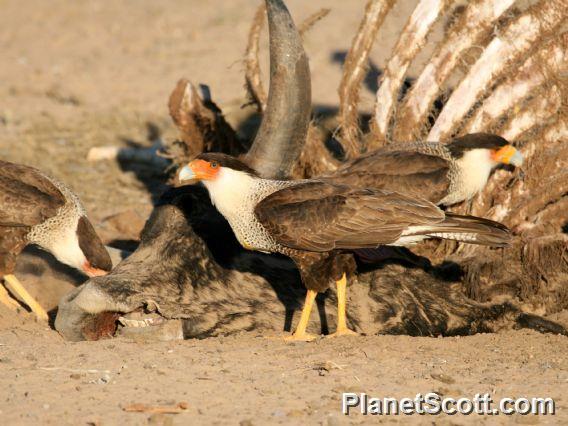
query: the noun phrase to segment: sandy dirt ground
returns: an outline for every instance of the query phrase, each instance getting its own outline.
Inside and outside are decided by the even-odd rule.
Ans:
[[[67,343],[49,326],[37,322],[27,311],[16,314],[0,306],[0,424],[215,424],[258,425],[278,423],[328,425],[379,422],[434,424],[555,424],[568,423],[568,338],[521,331],[456,338],[416,338],[401,336],[367,336],[289,344],[248,333],[232,337],[162,343],[138,343],[122,338],[96,342]],[[238,115],[244,96],[242,55],[251,18],[258,3],[252,0],[210,1],[187,0],[135,1],[0,0],[0,158],[36,166],[69,183],[82,199],[105,243],[128,244],[151,211],[152,201],[164,187],[163,177],[151,169],[112,162],[87,163],[87,150],[94,145],[148,146],[158,138],[173,140],[177,134],[168,116],[166,105],[170,91],[181,76],[208,85],[230,121]],[[431,391],[457,398],[488,392],[493,397],[553,397],[556,402],[556,416],[398,416],[367,418],[359,415],[341,416],[341,392],[364,392],[374,396],[410,397]],[[305,41],[312,71],[314,105],[336,107],[342,59],[361,18],[365,0],[288,0],[291,13],[298,21],[322,7],[331,7],[331,14],[311,31]],[[45,307],[55,309],[59,298],[85,279],[51,260],[38,260],[33,249],[19,261],[18,276]],[[380,68],[415,1],[399,1],[383,27],[371,61]],[[178,415],[125,412],[130,404],[175,405],[184,401],[188,407]],[[372,106],[372,78],[363,92],[362,109]],[[566,312],[550,318],[568,324]]]

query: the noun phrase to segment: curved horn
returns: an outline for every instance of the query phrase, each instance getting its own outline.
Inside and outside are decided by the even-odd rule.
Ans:
[[[282,0],[266,0],[266,6],[269,26],[270,48],[270,84],[267,105],[262,122],[252,145],[245,158],[248,163],[264,177],[279,178],[286,177],[297,160],[306,139],[311,110],[311,84],[308,60],[302,45],[301,37],[287,9]]]

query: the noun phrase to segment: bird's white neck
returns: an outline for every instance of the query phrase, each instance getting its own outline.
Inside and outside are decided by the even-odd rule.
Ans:
[[[486,184],[492,169],[498,164],[492,159],[490,150],[486,149],[474,149],[465,153],[457,162],[460,167],[462,175],[462,181],[466,188],[464,188],[468,194],[468,199],[483,189]]]
[[[49,251],[61,262],[79,270],[83,270],[83,266],[86,260],[86,258],[80,247],[76,230],[77,228],[77,223],[79,218],[76,218],[73,223],[68,226],[61,227],[60,231],[53,234],[49,240],[42,243],[41,246]]]
[[[269,195],[283,188],[297,184],[300,181],[288,181],[265,179],[259,177],[253,176],[241,171],[237,171],[229,168],[222,168],[214,180],[202,180],[209,193],[212,202],[220,213],[233,225],[236,220],[245,220],[250,219],[250,215],[254,215],[254,210],[257,204],[263,199]]]
[[[244,172],[238,171],[228,168],[221,168],[218,173],[215,179],[202,181],[209,193],[212,202],[223,216],[228,218],[237,212],[241,212],[248,208],[253,209],[257,201],[255,192],[258,182],[264,179],[252,176]]]

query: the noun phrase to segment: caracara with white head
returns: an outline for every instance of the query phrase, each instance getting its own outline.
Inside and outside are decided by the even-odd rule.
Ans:
[[[288,255],[297,265],[304,283],[308,290],[301,319],[291,339],[308,340],[314,337],[305,332],[315,295],[327,289],[332,281],[336,281],[338,297],[338,323],[335,335],[354,333],[346,326],[346,274],[355,269],[351,251],[385,245],[401,246],[410,245],[429,238],[450,239],[469,243],[500,247],[507,245],[511,236],[506,227],[496,222],[471,216],[462,216],[446,213],[429,201],[389,190],[363,188],[334,182],[332,178],[301,180],[280,180],[263,178],[254,170],[235,158],[222,154],[209,153],[200,155],[179,171],[180,183],[202,182],[208,191],[212,202],[229,223],[240,243],[247,249]]]
[[[522,154],[505,139],[497,135],[484,133],[475,133],[456,138],[445,144],[437,142],[420,142],[396,144],[370,152],[343,164],[329,177],[338,183],[343,183],[355,186],[379,189],[392,189],[405,194],[418,196],[435,204],[446,206],[469,200],[484,188],[493,169],[501,165],[521,166],[523,162]]]
[[[497,135],[484,133],[475,133],[456,138],[445,144],[437,142],[420,142],[393,144],[370,152],[343,164],[331,174],[321,177],[331,179],[335,182],[363,188],[388,189],[429,201],[437,205],[448,206],[471,199],[484,189],[493,170],[500,166],[509,166],[520,167],[523,163],[522,154],[505,139]],[[380,249],[357,249],[357,257],[365,262],[372,263],[393,256],[412,262],[417,261],[409,253]]]
[[[85,210],[76,194],[71,191],[65,184],[31,167],[0,161],[0,274],[6,287],[22,299],[39,318],[47,321],[47,313],[25,289],[13,274],[17,257],[26,245],[34,244],[50,252],[61,262],[81,271],[91,277],[105,274],[112,269],[111,258],[87,217]],[[9,295],[4,287],[0,286],[0,302],[14,309],[18,305]]]

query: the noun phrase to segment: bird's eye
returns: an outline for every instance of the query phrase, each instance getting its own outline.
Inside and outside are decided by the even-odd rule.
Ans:
[[[218,163],[215,161],[214,161],[210,163],[210,167],[214,169],[218,167]]]

